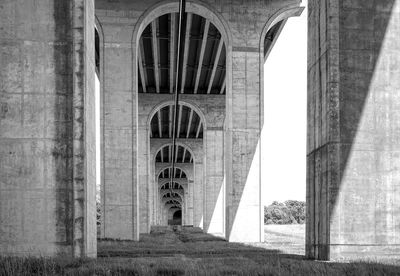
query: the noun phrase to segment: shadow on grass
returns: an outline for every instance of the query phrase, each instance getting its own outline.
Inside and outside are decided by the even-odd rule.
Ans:
[[[150,235],[141,235],[141,241],[137,242],[132,241],[98,240],[98,259],[35,258],[24,258],[6,257],[0,258],[0,275],[400,275],[400,260],[388,260],[384,263],[378,263],[370,260],[344,263],[336,262],[320,262],[305,259],[303,255],[285,254],[278,250],[273,250],[237,243],[229,243],[220,238],[205,234],[200,229],[192,228],[185,228],[174,231],[167,228],[156,228]]]

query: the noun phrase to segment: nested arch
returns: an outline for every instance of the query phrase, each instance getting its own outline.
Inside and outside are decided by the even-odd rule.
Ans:
[[[199,108],[193,104],[185,101],[179,101],[179,105],[178,109],[179,113],[178,115],[177,138],[192,138],[201,139],[204,137],[203,133],[207,128],[205,116]],[[162,103],[161,103],[153,108],[148,117],[147,122],[148,134],[150,138],[172,138],[172,130],[174,102],[172,101],[167,101]]]
[[[169,167],[162,170],[162,171],[158,173],[158,177],[157,178],[158,180],[163,179],[170,179],[171,177],[171,173],[172,167]],[[175,171],[174,178],[177,179],[186,179],[187,177],[187,173],[182,169],[178,167],[175,167]]]
[[[194,159],[193,155],[189,148],[183,145],[182,145],[177,144],[175,150],[175,163],[193,163]],[[172,144],[167,144],[158,150],[155,156],[155,163],[171,163],[172,161],[173,152],[173,148]]]
[[[204,130],[204,124],[198,112],[189,106],[184,104],[180,104],[179,109],[177,130],[177,138],[191,138],[202,139]],[[172,104],[161,107],[152,115],[149,127],[149,132],[150,138],[172,138],[173,124],[173,117],[174,107]]]
[[[171,187],[170,184],[172,182],[168,182],[164,184],[160,187],[160,190],[166,190],[171,188],[174,189],[180,190],[184,190],[183,186],[180,184],[176,182],[173,183]]]

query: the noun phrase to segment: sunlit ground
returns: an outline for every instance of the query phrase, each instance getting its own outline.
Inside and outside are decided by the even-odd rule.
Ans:
[[[305,224],[293,224],[289,225],[264,225],[265,241],[263,247],[267,248],[271,248],[279,250],[285,253],[292,254],[305,255]]]

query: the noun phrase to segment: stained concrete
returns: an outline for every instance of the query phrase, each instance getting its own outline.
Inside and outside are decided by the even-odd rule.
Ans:
[[[211,125],[205,132],[205,156],[201,163],[196,163],[195,170],[204,176],[200,179],[194,179],[196,192],[203,195],[203,211],[199,214],[194,213],[194,223],[200,225],[208,232],[223,235],[233,241],[259,241],[263,240],[262,223],[262,211],[260,191],[260,170],[259,137],[262,124],[262,75],[260,71],[264,62],[262,36],[281,12],[297,8],[300,1],[290,1],[250,2],[234,1],[227,5],[222,2],[217,3],[205,1],[204,6],[196,2],[188,1],[187,11],[207,18],[218,28],[227,47],[227,94],[223,104],[225,107],[223,116],[213,117],[223,119],[216,125]],[[96,15],[104,33],[106,77],[104,87],[105,100],[103,110],[106,117],[115,118],[109,123],[105,122],[104,151],[105,162],[103,184],[105,223],[104,236],[139,239],[139,233],[148,233],[155,214],[152,210],[154,195],[153,175],[149,155],[147,113],[142,110],[141,98],[135,100],[137,88],[137,67],[131,65],[132,60],[136,65],[138,39],[145,26],[158,16],[171,12],[177,12],[178,6],[169,2],[161,3],[154,1],[120,1],[114,3],[98,0],[96,4]],[[122,156],[124,171],[112,169],[107,160],[113,156]],[[107,150],[110,144],[121,146],[125,144],[118,143],[120,134],[128,144],[119,149],[120,153],[114,154],[116,147]],[[157,101],[161,100],[165,95],[156,95]],[[125,223],[121,225],[115,225],[121,218]],[[111,195],[118,201],[106,200]],[[111,60],[120,66],[116,67],[110,64]],[[108,128],[115,128],[112,133],[107,131]],[[198,100],[194,96],[192,100],[196,104]],[[133,96],[124,92],[133,91]],[[130,130],[124,128],[132,124]],[[118,186],[119,192],[112,190]],[[118,94],[122,89],[125,94]],[[124,218],[119,217],[123,212]],[[132,140],[132,147],[128,145]]]
[[[94,101],[94,63],[93,50],[90,46],[93,42],[94,1],[3,1],[0,5],[0,147],[0,255],[28,255],[45,256],[62,255],[79,257],[96,255],[95,215],[95,195],[94,136],[92,132],[94,125]]]
[[[307,255],[312,258],[324,259],[361,256],[398,255],[400,236],[400,192],[398,167],[399,153],[399,122],[397,114],[399,109],[400,43],[400,1],[309,1],[308,114],[308,151],[307,208]]]
[[[93,1],[69,0],[70,1],[26,2],[6,1],[0,5],[0,44],[1,48],[0,117],[0,203],[0,254],[16,254],[94,256],[96,251],[95,230],[94,104]],[[398,252],[400,221],[398,158],[398,129],[399,51],[399,0],[369,1],[309,0],[308,113],[307,254],[310,258],[326,259],[374,253]],[[188,187],[193,187],[193,218],[189,216],[186,208],[184,217],[207,232],[223,236],[230,241],[258,242],[263,240],[261,193],[261,182],[260,133],[263,126],[263,90],[264,38],[268,30],[277,23],[301,12],[299,0],[273,1],[208,1],[188,1],[187,11],[207,18],[219,29],[226,48],[226,96],[182,95],[182,99],[190,102],[199,109],[205,123],[204,136],[200,146],[190,145],[198,151],[195,162],[190,165]],[[165,164],[153,164],[151,156],[152,143],[148,131],[148,118],[154,108],[171,100],[170,95],[138,95],[137,43],[145,26],[160,15],[178,11],[177,2],[169,1],[96,0],[96,25],[101,35],[102,156],[102,237],[138,239],[140,233],[147,233],[153,223],[166,222],[168,213],[159,211],[155,175]]]

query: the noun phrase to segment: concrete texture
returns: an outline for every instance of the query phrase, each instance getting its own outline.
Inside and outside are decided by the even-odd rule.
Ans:
[[[95,176],[93,143],[94,111],[91,101],[94,94],[94,59],[92,49],[85,47],[93,42],[94,1],[75,1],[22,2],[4,1],[0,4],[0,110],[0,255],[33,255],[42,256],[63,255],[80,257],[96,255],[95,215]]]
[[[400,102],[398,98],[400,69],[400,47],[399,43],[400,25],[400,1],[336,1],[309,1],[309,45],[308,70],[309,74],[308,132],[307,231],[306,249],[308,257],[320,259],[390,255],[399,250],[400,226],[399,175],[398,171],[399,121],[397,117]]]
[[[223,235],[224,231],[224,207],[221,200],[217,203],[218,196],[221,190],[223,175],[223,124],[225,117],[225,95],[189,95],[183,94],[180,98],[182,103],[194,107],[196,112],[202,117],[206,126],[204,130],[206,139],[178,139],[178,144],[184,145],[193,153],[194,161],[194,174],[192,180],[193,184],[188,187],[193,190],[193,204],[192,202],[193,222],[189,225],[203,227],[206,232],[219,235]],[[148,123],[149,119],[156,110],[167,104],[171,104],[171,95],[140,94],[138,104],[140,108],[139,117],[139,124],[143,126],[143,137],[141,141],[148,139],[149,127]],[[171,143],[171,139],[150,139],[150,149],[148,155],[144,155],[144,162],[148,163],[149,176],[153,174],[154,161],[156,150],[163,146]],[[148,223],[148,213],[152,211],[146,209],[151,207],[153,201],[159,199],[153,194],[140,199],[141,211],[142,225]],[[206,146],[209,157],[206,162],[209,166],[203,167],[204,161],[207,154],[204,150]],[[153,185],[154,178],[149,178],[148,192]],[[147,233],[149,230],[150,223],[142,229],[141,233]],[[214,227],[210,228],[210,222],[214,220]],[[214,170],[220,173],[218,178]],[[140,189],[146,189],[144,183]],[[149,147],[145,143],[142,148]],[[208,187],[204,187],[205,183],[208,183]],[[159,171],[155,170],[156,176]],[[226,197],[222,192],[221,196]],[[206,177],[206,182],[202,181]]]
[[[139,240],[139,233],[148,233],[152,224],[166,224],[173,214],[172,204],[162,208],[157,174],[172,164],[155,162],[154,155],[159,148],[171,141],[150,138],[149,123],[156,110],[173,102],[170,94],[138,93],[138,41],[145,27],[160,15],[178,11],[177,1],[96,0],[96,21],[93,1],[71,0],[67,1],[28,2],[4,1],[0,4],[0,131],[0,255],[45,255],[96,256],[95,230],[94,63],[93,31],[95,23],[101,35],[101,96],[102,222],[101,237]],[[309,0],[308,106],[307,257],[322,259],[368,255],[394,254],[400,243],[400,194],[398,166],[399,124],[397,113],[400,102],[397,95],[400,88],[399,0],[369,1]],[[271,1],[206,1],[188,1],[187,11],[209,20],[220,32],[226,52],[226,95],[182,94],[181,100],[198,114],[203,124],[203,137],[179,140],[193,153],[193,163],[180,164],[187,174],[182,203],[183,223],[200,227],[206,232],[224,237],[230,241],[259,242],[263,240],[261,181],[260,135],[263,125],[263,89],[264,39],[268,31],[277,23],[301,12],[299,0]]]
[[[95,235],[94,96],[94,24],[101,35],[100,56],[101,106],[102,218],[101,237],[139,239],[139,233],[147,233],[156,220],[155,173],[158,164],[151,163],[150,152],[151,145],[148,133],[148,117],[153,108],[171,100],[169,95],[138,95],[137,43],[145,26],[160,15],[177,11],[178,5],[172,1],[96,1],[96,20],[93,13],[94,1],[70,0],[62,4],[55,1],[25,3],[6,0],[0,7],[2,24],[0,39],[2,49],[1,90],[1,175],[1,252],[5,254],[25,254],[94,256],[96,251]],[[202,16],[218,28],[223,40],[226,54],[226,95],[182,95],[182,100],[195,107],[201,117],[204,130],[201,147],[192,150],[197,151],[188,184],[189,204],[184,204],[184,219],[212,234],[225,235],[229,240],[244,241],[262,241],[258,141],[261,125],[263,44],[262,40],[266,23],[286,9],[299,6],[299,1],[288,1],[255,2],[232,1],[229,6],[222,2],[208,1],[189,1],[187,11]]]
[[[129,38],[124,32],[131,31],[132,26],[115,26],[106,24],[99,17],[99,24],[103,34],[104,56],[103,62],[102,105],[102,115],[103,119],[102,126],[103,131],[102,150],[103,168],[102,177],[102,204],[103,224],[101,228],[101,236],[109,238],[138,239],[137,222],[137,189],[136,171],[134,167],[136,163],[136,128],[133,122],[136,109],[136,95],[132,92],[132,66],[128,61],[132,59],[132,46]]]

